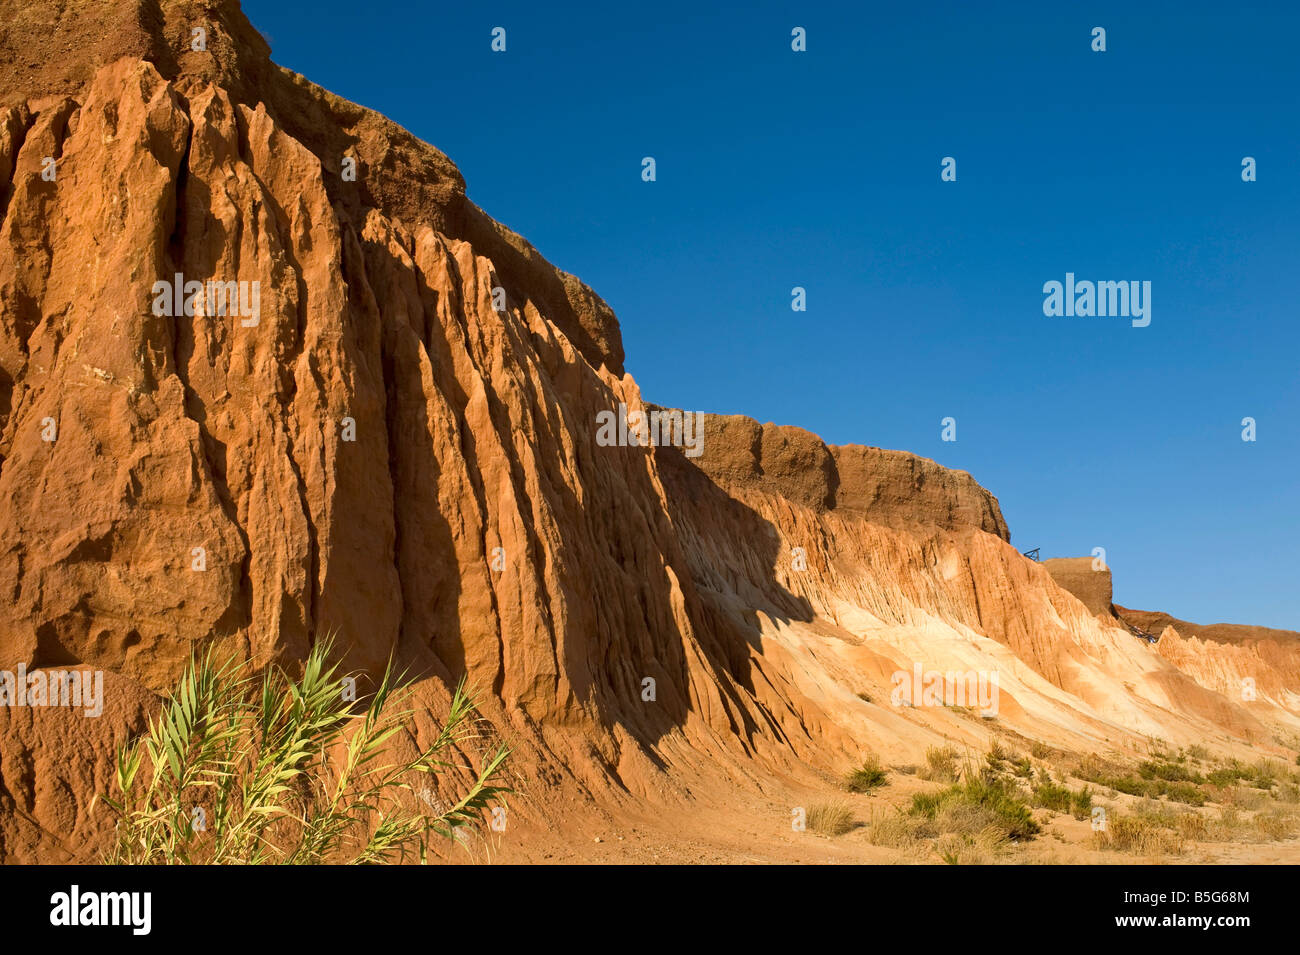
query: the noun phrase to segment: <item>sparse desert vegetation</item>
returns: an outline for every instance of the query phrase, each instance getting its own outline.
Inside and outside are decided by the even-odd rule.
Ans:
[[[833,801],[814,805],[809,810],[807,816],[807,825],[809,830],[820,835],[832,837],[842,835],[854,828],[855,822],[853,811],[847,803],[840,801]]]
[[[859,793],[865,793],[887,784],[887,772],[881,765],[877,756],[871,755],[866,758],[861,766],[850,773],[846,781],[847,788],[852,792]]]
[[[918,777],[928,781],[949,783],[957,781],[959,774],[958,762],[959,756],[957,750],[951,747],[930,747],[926,753],[926,766],[918,770]]]
[[[1041,830],[1016,781],[1001,779],[989,771],[976,772],[972,764],[959,768],[957,751],[951,748],[933,748],[927,755],[927,766],[919,776],[951,783],[942,789],[913,794],[908,805],[873,811],[868,827],[867,839],[872,845],[913,851],[930,850],[948,864],[987,864],[1002,856],[1017,841],[1031,838]]]
[[[1099,848],[1134,853],[1146,856],[1159,856],[1182,853],[1185,843],[1184,838],[1178,830],[1164,825],[1149,817],[1133,815],[1116,817],[1108,820],[1106,828],[1093,834],[1094,843]]]
[[[1056,812],[1069,813],[1078,819],[1087,819],[1092,806],[1092,791],[1086,786],[1078,790],[1072,790],[1067,786],[1051,782],[1050,777],[1045,781],[1033,786],[1032,797],[1033,805]]]
[[[976,818],[983,826],[992,826],[1003,832],[1008,839],[1029,838],[1040,831],[1040,826],[1034,819],[1030,808],[1009,784],[996,780],[973,778],[933,794],[918,794],[913,797],[911,813],[934,823],[940,834],[946,831],[968,831]]]
[[[1110,798],[1119,801],[1123,795],[1139,799],[1123,808],[1113,807],[1104,818],[1103,828],[1092,834],[1096,848],[1153,857],[1182,854],[1189,846],[1199,843],[1243,843],[1290,840],[1298,831],[1295,807],[1300,792],[1300,776],[1278,760],[1260,759],[1251,765],[1235,759],[1217,759],[1202,745],[1175,752],[1156,747],[1148,759],[1138,761],[1132,770],[1092,754],[1081,761],[1074,772],[1108,790]]]
[[[1089,853],[1111,853],[1149,861],[1184,859],[1214,847],[1287,841],[1300,834],[1300,774],[1277,760],[1246,762],[1213,756],[1204,746],[1174,752],[1162,748],[1142,756],[1073,756],[1039,745],[1024,754],[995,739],[981,760],[952,746],[929,747],[925,762],[903,787],[939,782],[892,805],[877,804],[869,810],[863,838],[872,846],[898,851],[901,859],[958,864],[984,864],[1021,861],[1058,861],[1050,844],[1072,845],[1085,859]],[[1043,760],[1036,752],[1056,757],[1055,763]],[[910,776],[896,765],[900,780]]]

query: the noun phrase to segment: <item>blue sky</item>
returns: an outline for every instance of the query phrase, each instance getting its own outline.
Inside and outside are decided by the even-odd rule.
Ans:
[[[244,0],[245,13],[271,40],[275,60],[339,94],[385,114],[444,151],[466,176],[470,198],[605,297],[621,321],[630,370],[652,402],[802,426],[833,442],[906,449],[970,472],[999,498],[1017,547],[1072,557],[1105,547],[1119,603],[1203,622],[1237,622],[1300,629],[1300,331],[1300,57],[1300,8],[1293,4],[1107,3],[898,4],[748,3],[737,13],[706,4],[360,3]],[[1081,279],[1151,281],[1151,326],[1134,329],[1125,318],[1044,317],[1042,285],[1069,272]],[[957,182],[939,181],[943,156],[957,159]],[[790,310],[792,287],[807,288],[807,312]],[[1257,159],[1258,182],[1241,181],[1242,157]],[[656,158],[657,182],[641,181],[641,157]],[[957,441],[941,441],[941,418],[957,418]],[[807,28],[807,52],[790,50],[793,27]],[[491,29],[506,28],[506,53],[491,52]],[[1258,441],[1240,440],[1244,416],[1257,419]],[[1090,50],[1094,26],[1106,28],[1107,52]]]

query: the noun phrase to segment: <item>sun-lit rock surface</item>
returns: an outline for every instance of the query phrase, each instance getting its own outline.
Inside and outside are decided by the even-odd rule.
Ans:
[[[892,674],[914,668],[998,673],[1000,723],[1027,737],[1079,752],[1125,749],[1147,737],[1279,753],[1298,728],[1293,635],[1268,636],[1215,664],[1179,628],[1151,645],[1073,595],[1013,548],[997,500],[969,475],[901,451],[828,446],[811,433],[734,416],[705,416],[702,453],[598,444],[596,416],[616,407],[648,408],[624,366],[619,324],[597,295],[471,204],[452,162],[392,123],[279,68],[235,3],[0,0],[0,588],[0,668],[86,666],[107,671],[105,714],[92,720],[64,710],[0,710],[0,858],[9,861],[92,859],[106,822],[89,804],[110,776],[112,748],[141,726],[196,644],[212,641],[261,663],[298,661],[315,639],[335,632],[349,664],[374,675],[391,655],[424,676],[414,736],[427,738],[452,681],[467,674],[527,786],[516,811],[542,821],[579,799],[616,814],[640,805],[764,790],[774,778],[817,778],[868,751],[911,762],[945,740],[984,746],[989,728],[950,709],[890,706]],[[258,287],[257,315],[157,315],[155,284],[175,277]],[[1232,691],[1253,670],[1264,693],[1248,704]],[[193,29],[206,30],[206,51],[190,49]]]

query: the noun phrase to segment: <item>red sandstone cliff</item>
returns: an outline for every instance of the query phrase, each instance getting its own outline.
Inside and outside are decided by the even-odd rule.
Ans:
[[[196,644],[215,641],[260,663],[299,660],[315,639],[336,632],[352,666],[375,672],[391,654],[426,677],[413,737],[427,736],[453,680],[467,674],[529,787],[518,811],[546,820],[553,791],[611,806],[678,800],[838,769],[867,749],[904,760],[948,739],[983,744],[988,729],[956,715],[888,707],[890,674],[920,661],[927,667],[998,670],[1004,694],[999,720],[1023,735],[1081,751],[1125,747],[1146,736],[1279,751],[1299,725],[1291,697],[1245,706],[1163,644],[1159,651],[1089,609],[1013,548],[996,499],[967,475],[903,452],[826,445],[807,431],[707,415],[699,458],[675,448],[607,447],[596,441],[596,416],[617,406],[646,407],[624,366],[618,323],[600,297],[473,206],[451,161],[393,124],[278,67],[233,0],[105,3],[0,0],[0,588],[0,667],[85,665],[107,671],[105,715],[91,722],[63,711],[0,710],[0,859],[91,859],[105,824],[89,803],[110,772],[112,748],[142,723]],[[258,317],[156,314],[156,281],[259,283]],[[206,51],[190,49],[193,29],[206,30]],[[644,678],[656,679],[655,701],[641,698]]]

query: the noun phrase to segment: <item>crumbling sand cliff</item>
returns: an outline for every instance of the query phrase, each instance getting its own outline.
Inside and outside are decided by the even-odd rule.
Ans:
[[[64,710],[0,709],[0,859],[26,861],[93,858],[106,823],[90,802],[109,777],[112,748],[140,727],[195,646],[213,641],[260,664],[297,661],[323,634],[336,633],[350,666],[375,675],[391,654],[424,677],[413,738],[426,739],[457,677],[479,688],[495,731],[515,745],[515,774],[529,783],[516,811],[545,821],[552,791],[611,807],[725,797],[727,790],[836,771],[866,750],[902,760],[946,739],[982,743],[989,727],[956,711],[891,706],[892,675],[914,667],[998,672],[1003,725],[1070,750],[1122,749],[1147,736],[1283,753],[1300,729],[1290,648],[1260,701],[1236,699],[1194,649],[1152,646],[1088,607],[1013,548],[996,499],[967,475],[900,451],[826,445],[807,432],[736,417],[706,416],[699,458],[672,447],[606,447],[595,441],[597,415],[614,407],[647,408],[624,364],[618,321],[597,295],[473,205],[452,162],[392,123],[278,67],[233,0],[94,1],[0,0],[0,585],[0,666],[87,666],[106,671],[106,713],[92,721]],[[159,309],[158,283],[231,283],[257,310]],[[1227,665],[1234,678],[1272,650]]]

